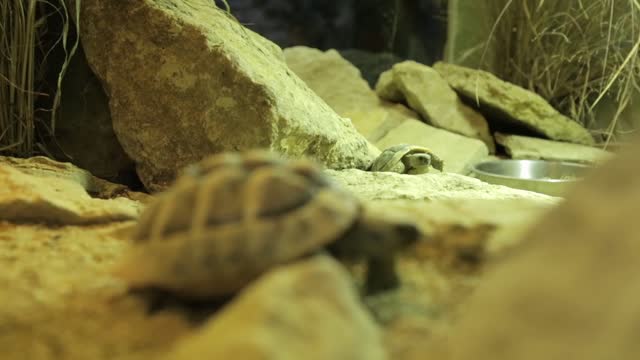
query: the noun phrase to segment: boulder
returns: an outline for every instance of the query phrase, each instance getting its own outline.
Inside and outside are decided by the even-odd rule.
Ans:
[[[108,96],[114,130],[125,151],[136,162],[141,181],[152,191],[164,189],[172,182],[179,169],[212,153],[253,148],[268,148],[289,157],[311,157],[331,168],[367,168],[375,156],[366,141],[347,120],[340,117],[296,76],[287,66],[280,48],[243,26],[209,0],[192,0],[188,2],[174,2],[142,0],[123,2],[90,0],[81,2],[82,42],[88,62],[102,83]]]
[[[406,101],[410,107],[421,115],[422,119],[433,126],[466,136],[479,139],[487,145],[492,154],[495,150],[495,145],[486,120],[482,115],[466,105],[461,101],[456,93],[442,77],[432,68],[414,61],[405,61],[394,65],[390,70],[381,75],[376,87],[377,94],[388,101]]]
[[[210,319],[199,332],[179,342],[174,350],[167,356],[167,360],[184,360],[197,358],[210,359],[287,360],[302,359],[322,360],[326,359],[347,360],[384,360],[386,356],[382,343],[381,333],[371,317],[364,308],[350,281],[348,274],[331,258],[320,255],[307,260],[303,260],[274,270],[266,274],[244,290],[233,302]]]
[[[503,146],[510,157],[514,159],[537,159],[563,161],[581,162],[586,163],[600,163],[611,158],[613,153],[591,146],[570,143],[525,136],[496,133],[495,136],[496,142]]]
[[[539,134],[554,140],[570,142],[592,146],[595,142],[591,135],[583,126],[558,112],[540,96],[530,91],[500,79],[488,72],[442,62],[437,62],[433,67],[458,93],[468,104],[477,108],[488,120],[492,129],[503,131],[510,128],[523,132]]]

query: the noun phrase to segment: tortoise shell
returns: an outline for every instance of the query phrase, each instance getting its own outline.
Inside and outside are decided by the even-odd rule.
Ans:
[[[404,158],[409,155],[422,153],[430,155],[431,159],[431,166],[441,171],[443,170],[444,162],[429,149],[428,148],[416,145],[404,144],[399,144],[385,149],[376,159],[371,166],[371,171],[392,172],[405,173],[408,171],[403,163]]]
[[[312,252],[338,239],[353,225],[360,211],[360,205],[356,198],[332,183],[313,162],[302,160],[285,161],[274,154],[264,151],[252,151],[244,153],[226,153],[212,156],[186,169],[167,191],[159,195],[143,212],[133,234],[134,247],[116,272],[133,288],[148,287],[163,289],[188,297],[208,297],[233,293],[270,268]]]

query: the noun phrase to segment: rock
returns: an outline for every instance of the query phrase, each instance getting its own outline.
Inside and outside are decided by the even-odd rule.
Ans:
[[[123,296],[124,287],[109,276],[108,268],[113,265],[126,248],[126,242],[108,235],[111,229],[121,225],[116,223],[91,226],[68,226],[49,228],[40,225],[12,224],[0,221],[0,309],[0,324],[11,331],[0,331],[0,346],[3,360],[13,360],[90,359],[94,360],[127,359],[135,360],[156,359],[166,352],[177,338],[184,336],[192,325],[179,313],[166,311],[150,316],[145,303],[133,297]]]
[[[327,174],[340,184],[364,199],[373,200],[391,200],[395,199],[418,200],[431,200],[454,199],[467,201],[473,199],[531,199],[552,203],[556,202],[557,198],[538,193],[515,189],[504,186],[488,184],[477,179],[459,174],[434,172],[420,175],[411,175],[388,172],[369,172],[356,169],[349,169],[340,171],[326,170]]]
[[[548,213],[524,238],[521,246],[486,273],[485,278],[471,298],[464,313],[447,342],[450,356],[442,359],[523,359],[634,359],[640,352],[640,344],[637,340],[639,316],[637,303],[640,298],[640,289],[635,285],[640,267],[640,223],[637,215],[640,211],[640,166],[636,155],[640,152],[640,139],[636,138],[635,145],[601,166],[566,196],[566,201]]]
[[[299,261],[272,271],[257,280],[234,299],[232,303],[211,318],[199,332],[179,342],[166,359],[171,360],[200,358],[215,359],[237,358],[244,359],[334,359],[338,360],[385,359],[381,335],[374,321],[362,306],[347,273],[331,258],[320,255],[310,259]]]
[[[370,109],[379,105],[381,101],[365,80],[361,76],[360,70],[342,57],[339,52],[333,49],[325,51],[303,46],[297,46],[284,49],[284,54],[288,67],[297,75],[336,112],[342,116],[345,112],[361,109]]]
[[[593,138],[585,128],[576,122],[561,114],[545,101],[541,96],[498,78],[489,72],[472,69],[442,62],[438,62],[433,67],[469,104],[477,108],[487,119],[494,130],[505,131],[501,128],[510,127],[519,128],[518,131],[540,134],[554,140],[590,145],[595,143]],[[478,106],[476,99],[480,101]]]
[[[92,198],[79,183],[59,177],[49,176],[42,178],[27,174],[5,164],[0,164],[0,178],[3,185],[0,189],[0,220],[24,223],[43,223],[53,225],[91,225],[136,219],[143,207],[140,203],[123,197],[106,200]]]
[[[290,157],[310,156],[330,168],[366,168],[374,158],[366,141],[347,120],[338,116],[287,67],[280,48],[240,24],[209,0],[195,0],[175,3],[163,1],[113,2],[98,0],[88,0],[81,3],[83,36],[82,41],[88,62],[107,91],[114,129],[125,151],[136,163],[140,178],[147,188],[154,191],[163,189],[172,182],[179,169],[212,153],[253,148],[267,148]]]
[[[593,163],[600,163],[611,158],[613,153],[593,147],[569,143],[516,135],[509,135],[497,133],[495,135],[496,142],[505,147],[507,154],[514,159],[536,159]]]
[[[91,173],[72,164],[67,162],[59,162],[43,156],[36,156],[28,158],[21,158],[0,156],[0,164],[8,165],[26,174],[42,178],[52,177],[77,183],[93,197],[104,199],[108,199],[116,197],[124,197],[144,203],[148,202],[151,198],[148,194],[132,191],[126,185],[112,183],[92,175]]]
[[[425,121],[434,126],[459,134],[481,140],[486,144],[492,154],[495,150],[495,145],[485,118],[474,110],[461,102],[455,91],[451,89],[447,82],[432,68],[414,61],[405,61],[395,65],[382,76],[376,86],[376,90],[379,96],[390,101],[406,100],[410,107],[419,113]]]
[[[432,127],[419,121],[419,115],[404,106],[379,99],[377,95],[360,76],[360,71],[343,58],[334,50],[323,52],[319,50],[305,47],[292,47],[284,51],[289,66],[323,99],[342,116],[349,118],[359,132],[363,135],[380,150],[401,143],[408,143],[429,147],[440,157],[445,160],[445,171],[465,173],[471,164],[484,158],[490,152],[482,142]],[[381,76],[391,76],[388,71]],[[376,150],[370,150],[377,154]]]
[[[405,118],[400,124],[389,130],[384,137],[374,143],[381,150],[400,143],[407,143],[419,145],[427,147],[434,151],[435,154],[444,160],[444,171],[448,172],[464,174],[468,173],[470,166],[475,163],[482,160],[488,156],[489,152],[488,148],[482,141],[457,134],[430,126],[416,119]]]
[[[380,100],[376,94],[362,78],[359,70],[345,59],[335,50],[322,51],[317,49],[301,46],[284,49],[285,58],[289,67],[294,72],[339,115],[350,119],[357,130],[370,141],[372,141],[370,137],[385,121],[392,105]]]

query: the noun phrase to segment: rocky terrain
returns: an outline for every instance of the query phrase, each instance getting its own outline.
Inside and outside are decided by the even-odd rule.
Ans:
[[[632,276],[637,272],[637,221],[640,181],[636,146],[618,157],[594,147],[590,133],[556,111],[537,96],[482,72],[442,63],[432,68],[415,62],[400,62],[381,74],[373,90],[357,69],[334,50],[324,51],[303,47],[282,49],[247,29],[208,0],[115,2],[102,0],[81,1],[83,58],[78,62],[104,90],[99,104],[108,103],[108,113],[85,118],[87,128],[110,119],[114,131],[94,141],[113,147],[99,153],[127,156],[127,161],[83,160],[83,167],[42,157],[23,159],[0,156],[0,359],[179,359],[239,357],[245,359],[528,359],[577,358],[586,359],[628,359],[638,351],[634,330],[636,296]],[[112,270],[132,246],[131,231],[149,202],[169,187],[186,166],[219,151],[244,151],[254,148],[268,149],[289,158],[309,157],[324,167],[325,174],[383,216],[400,217],[417,224],[421,238],[399,255],[400,288],[368,297],[361,293],[362,266],[321,254],[274,268],[226,300],[194,303],[130,289]],[[490,184],[468,176],[470,165],[493,156],[577,161],[599,165],[596,171],[561,198]],[[402,142],[429,147],[445,161],[444,171],[415,175],[367,170],[380,151]],[[133,164],[144,188],[139,190],[92,175],[93,168],[104,174],[122,173],[123,164]],[[61,142],[71,156],[87,141],[86,134],[67,132]]]

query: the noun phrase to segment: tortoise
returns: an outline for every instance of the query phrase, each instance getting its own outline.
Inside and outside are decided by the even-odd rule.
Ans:
[[[421,146],[406,144],[399,144],[386,149],[375,159],[370,168],[371,171],[390,172],[394,172],[408,174],[422,174],[428,172],[430,166],[438,170],[443,171],[444,162],[429,149]]]
[[[242,153],[225,153],[211,156],[187,168],[166,191],[158,195],[143,212],[132,233],[133,247],[114,273],[126,281],[132,290],[155,289],[174,294],[181,298],[204,299],[231,295],[271,268],[312,254],[329,253],[339,260],[367,260],[366,293],[373,294],[395,288],[400,284],[395,269],[394,252],[418,240],[419,232],[415,224],[402,219],[393,220],[369,210],[357,197],[331,181],[314,161],[302,159],[288,160],[266,150],[253,150]]]

